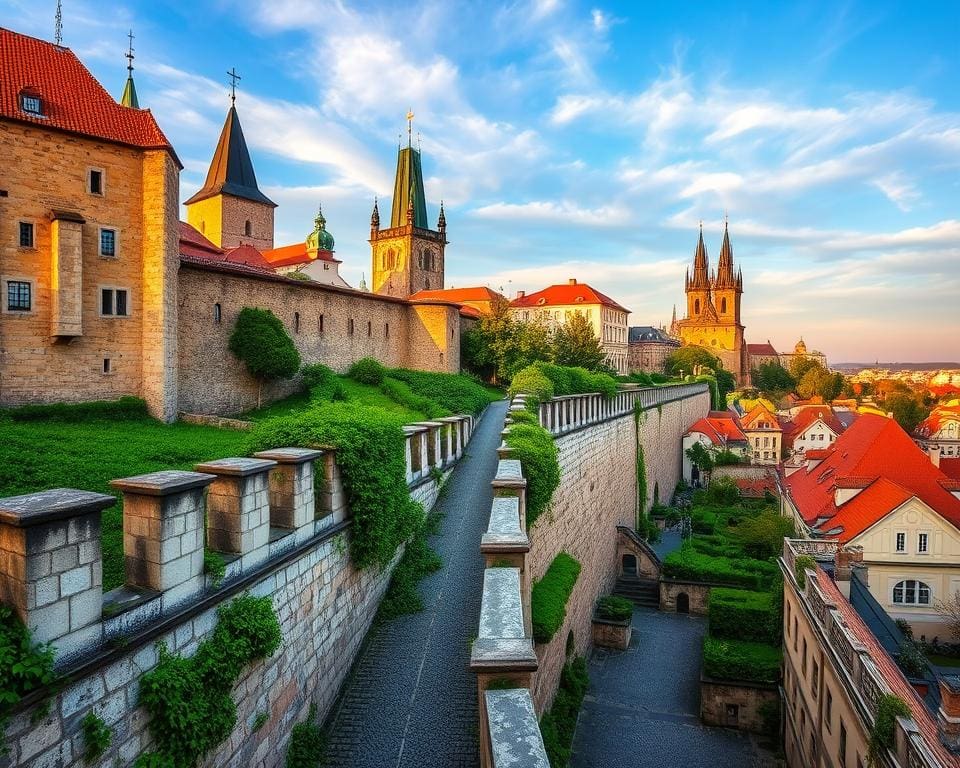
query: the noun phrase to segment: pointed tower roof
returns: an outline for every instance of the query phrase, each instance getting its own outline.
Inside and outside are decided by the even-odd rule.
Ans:
[[[134,36],[131,29],[128,35],[130,41],[127,54],[124,54],[128,60],[128,76],[120,101],[121,105],[139,110],[139,104],[133,77],[133,61],[135,57],[132,42]]]
[[[728,224],[725,219],[724,234],[720,252],[717,276],[715,287],[720,288],[731,288],[736,287],[736,280],[733,265],[733,255],[729,237]]]
[[[412,223],[416,228],[429,229],[427,218],[420,151],[412,147],[412,125],[413,115],[412,111],[407,114],[408,124],[408,147],[398,149],[398,156],[391,215],[391,228],[405,226],[408,221],[408,211],[412,211]]]
[[[702,223],[701,222],[698,242],[695,253],[693,274],[689,284],[689,289],[698,289],[702,290],[709,289],[710,285],[709,272],[709,262],[703,237]]]
[[[275,207],[275,203],[268,198],[259,190],[253,166],[235,106],[231,104],[203,187],[185,203],[188,205],[221,194],[231,195]]]

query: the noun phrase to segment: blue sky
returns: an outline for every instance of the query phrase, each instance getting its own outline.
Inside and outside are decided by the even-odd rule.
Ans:
[[[431,221],[444,198],[448,222],[447,286],[487,284],[513,294],[577,276],[632,308],[631,324],[667,323],[674,303],[683,311],[683,278],[702,218],[712,264],[718,255],[724,211],[728,211],[735,258],[743,270],[746,338],[788,350],[799,336],[834,360],[960,360],[960,6],[956,2],[654,3],[564,1],[351,3],[316,0],[156,2],[64,0],[64,38],[110,91],[120,94],[124,79],[126,31],[134,28],[140,105],[151,108],[184,162],[182,201],[200,187],[229,102],[225,71],[235,66],[243,78],[236,102],[262,187],[277,203],[277,245],[304,239],[321,201],[349,283],[369,273],[368,220],[374,194],[389,205],[397,141],[411,107],[422,144]],[[0,0],[0,25],[46,38],[52,37],[54,2]]]

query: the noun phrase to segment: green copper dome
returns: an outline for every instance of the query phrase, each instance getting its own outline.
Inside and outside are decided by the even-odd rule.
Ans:
[[[315,222],[315,230],[308,235],[306,242],[308,250],[314,250],[333,251],[335,242],[333,237],[326,229],[326,220],[322,213],[322,209],[318,209],[318,213]]]

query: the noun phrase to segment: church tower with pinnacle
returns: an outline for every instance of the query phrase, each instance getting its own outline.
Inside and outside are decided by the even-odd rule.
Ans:
[[[447,242],[445,213],[441,205],[436,229],[431,229],[428,224],[420,150],[412,146],[412,112],[407,114],[408,124],[408,146],[399,148],[389,228],[381,229],[378,204],[375,200],[371,220],[370,242],[372,251],[372,282],[371,289],[374,293],[406,299],[420,290],[444,289],[444,253]]]
[[[728,228],[726,221],[716,273],[711,273],[701,225],[692,272],[688,268],[685,283],[687,310],[685,319],[673,323],[674,331],[685,345],[697,345],[705,348],[721,360],[725,369],[733,373],[739,385],[747,384],[749,380],[749,366],[747,348],[744,338],[744,327],[741,322],[742,274],[739,269],[735,269]]]

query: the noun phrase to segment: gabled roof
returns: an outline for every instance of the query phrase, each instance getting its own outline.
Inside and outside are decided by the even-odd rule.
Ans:
[[[540,291],[516,297],[509,305],[514,308],[552,306],[564,306],[582,304],[587,305],[600,304],[627,313],[631,312],[609,297],[585,283],[579,283],[574,279],[565,284],[553,285]]]
[[[738,425],[733,413],[722,411],[710,411],[706,417],[700,419],[689,428],[686,433],[688,435],[694,432],[698,432],[706,435],[715,446],[733,442],[746,442],[747,439]]]
[[[767,417],[772,426],[768,428],[763,428],[772,431],[783,431],[775,414],[759,401],[752,409],[740,418],[740,425],[743,430],[754,430],[753,423],[762,418]]]
[[[341,263],[341,261],[333,257],[332,251],[322,250],[308,251],[305,242],[263,251],[262,256],[273,268],[306,264],[316,260],[334,263]]]
[[[924,438],[936,435],[948,422],[955,422],[960,423],[960,406],[951,406],[941,405],[934,408],[927,418],[916,428],[915,432],[918,437]]]
[[[798,510],[807,524],[824,532],[843,526],[838,538],[842,541],[849,541],[880,520],[913,495],[954,525],[960,528],[960,502],[940,484],[947,478],[894,420],[878,415],[864,413],[827,449],[807,452],[807,459],[821,460],[811,471],[803,467],[785,479],[785,483]],[[835,503],[836,487],[860,487],[864,478],[876,478],[866,488],[838,508]]]
[[[275,207],[277,206],[259,190],[253,166],[235,107],[231,105],[229,110],[203,187],[184,204],[188,205],[221,194],[226,194]]]
[[[748,352],[751,356],[770,356],[777,357],[778,353],[769,341],[765,343],[747,344]]]
[[[70,49],[0,27],[0,119],[7,119],[144,149],[166,149],[176,159],[173,148],[149,110],[135,109],[118,104],[93,76]],[[33,115],[21,110],[20,93],[25,90],[42,98],[42,115]]]
[[[210,241],[195,228],[186,222],[179,221],[180,251],[181,255],[193,256],[200,258],[209,257],[213,255],[222,254],[223,250]]]
[[[185,222],[179,222],[180,228],[180,252],[181,260],[199,264],[227,264],[262,273],[273,273],[273,267],[256,248],[246,243],[231,249],[221,249],[208,240],[193,227]]]
[[[784,442],[788,447],[792,447],[795,440],[818,421],[822,421],[836,436],[845,430],[846,426],[837,416],[831,407],[827,405],[803,406],[791,419],[782,421],[784,433]]]

